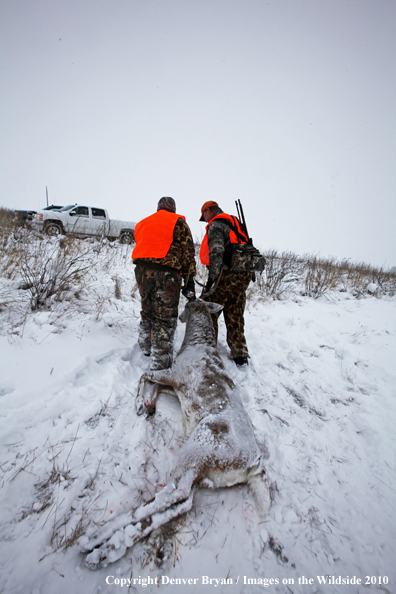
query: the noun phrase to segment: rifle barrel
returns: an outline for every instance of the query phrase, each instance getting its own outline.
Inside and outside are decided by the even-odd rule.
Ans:
[[[241,219],[241,217],[239,209],[238,201],[236,200],[235,202],[237,213],[238,218]]]
[[[246,222],[244,214],[242,205],[240,199],[238,199],[239,206],[241,215],[242,216],[242,220],[244,228],[244,230],[248,238],[249,238],[248,230],[247,229]]]

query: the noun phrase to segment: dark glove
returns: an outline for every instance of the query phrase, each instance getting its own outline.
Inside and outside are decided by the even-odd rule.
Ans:
[[[193,280],[189,280],[187,284],[183,287],[182,292],[183,295],[189,300],[194,301],[196,298],[195,288],[195,284]]]

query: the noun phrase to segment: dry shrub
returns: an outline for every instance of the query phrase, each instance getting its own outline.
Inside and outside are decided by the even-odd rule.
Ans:
[[[305,294],[311,297],[317,298],[325,294],[326,292],[336,290],[340,284],[340,270],[338,262],[335,258],[328,259],[320,258],[316,256],[305,256]]]
[[[367,286],[371,281],[371,267],[365,263],[361,262],[362,263],[348,263],[349,265],[344,272],[344,282],[346,286],[346,290],[350,291],[357,297],[363,295]]]
[[[381,294],[385,295],[394,296],[396,292],[396,273],[389,271],[385,271],[382,267],[378,269],[372,269],[372,282],[377,285]]]
[[[11,280],[15,278],[16,274],[21,262],[23,255],[23,248],[22,243],[28,232],[16,218],[12,210],[0,206],[0,275]]]
[[[15,216],[12,210],[4,207],[0,207],[0,236],[2,243],[5,237],[6,238],[13,232],[17,224]]]
[[[300,257],[290,252],[278,253],[274,248],[264,253],[267,262],[265,273],[262,277],[258,277],[254,292],[259,292],[266,298],[279,299],[284,293],[293,292],[317,298],[331,291],[349,292],[358,298],[365,296],[369,293],[379,297],[383,295],[394,296],[396,292],[396,273],[362,263],[353,263],[346,259],[339,261],[335,258],[322,258],[316,255],[305,255]],[[374,293],[371,284],[377,285]]]
[[[375,293],[377,297],[384,295],[394,296],[396,292],[396,273],[389,271],[385,271],[382,267],[376,268],[367,264],[362,262],[358,263],[354,263],[344,260],[339,264],[340,268],[341,282],[343,286],[342,290],[349,291],[355,296],[359,298],[367,294],[368,288],[373,282],[377,287]]]
[[[290,291],[294,289],[299,281],[301,264],[299,258],[294,254],[290,252],[284,252],[280,255],[274,248],[265,252],[266,264],[264,280],[259,282],[266,297],[277,299],[286,291]]]
[[[36,240],[29,243],[20,266],[20,274],[24,283],[22,288],[30,292],[30,303],[32,311],[49,306],[51,302],[51,297],[61,300],[64,294],[69,291],[72,286],[80,282],[88,270],[92,268],[93,251],[79,242],[70,240],[65,244],[62,237],[60,241],[51,238],[43,240]]]

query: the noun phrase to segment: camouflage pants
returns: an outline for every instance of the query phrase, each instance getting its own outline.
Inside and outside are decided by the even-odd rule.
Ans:
[[[138,343],[143,352],[147,355],[151,355],[150,370],[165,369],[171,367],[173,358],[173,345],[174,335],[177,323],[178,309],[182,279],[181,275],[176,270],[153,268],[149,266],[145,267],[137,265],[135,269],[135,275],[141,298],[141,316]]]
[[[231,351],[231,358],[242,356],[249,357],[244,331],[244,313],[246,302],[246,291],[253,275],[249,272],[235,273],[223,272],[218,285],[214,293],[204,300],[224,305],[222,312],[216,314],[212,314],[212,318],[215,331],[217,338],[218,332],[218,316],[223,312],[227,333],[227,343]]]

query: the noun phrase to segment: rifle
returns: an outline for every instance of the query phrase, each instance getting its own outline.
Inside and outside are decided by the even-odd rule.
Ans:
[[[242,229],[248,238],[248,243],[251,244],[253,243],[251,238],[249,236],[248,232],[245,218],[242,205],[240,199],[239,199],[235,201],[237,212],[238,218],[240,221],[242,225]]]

